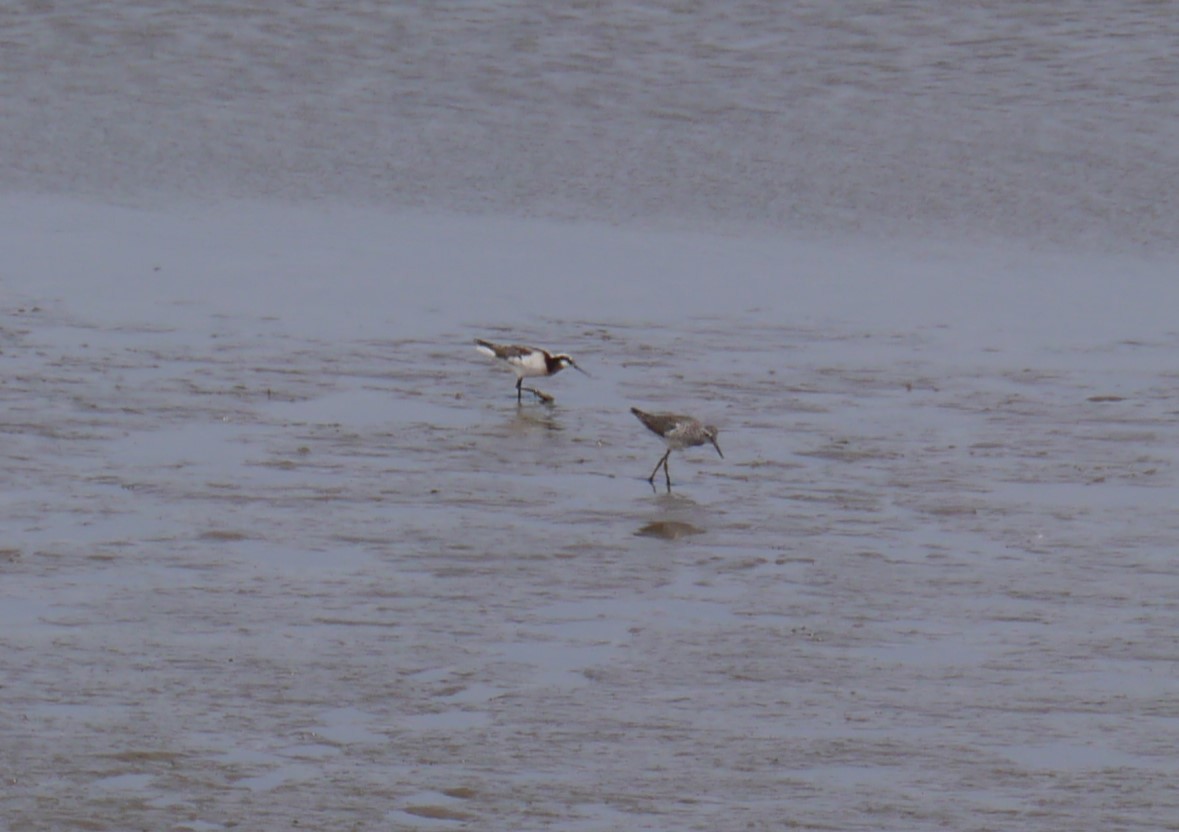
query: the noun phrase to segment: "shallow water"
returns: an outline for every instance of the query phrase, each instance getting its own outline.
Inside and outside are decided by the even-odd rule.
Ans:
[[[0,349],[0,829],[569,829],[1153,830],[1176,827],[1177,402],[1176,19],[1158,4],[727,3],[197,4],[158,0],[1,8]],[[557,404],[516,406],[511,377],[472,349],[476,335],[570,350],[594,377],[566,373],[541,383]],[[719,425],[723,461],[708,447],[672,456],[673,491],[645,481],[663,447],[627,409],[682,409]]]
[[[629,225],[673,222],[724,229],[1016,238],[1097,247],[1175,246],[1179,241],[1179,103],[1172,85],[1179,68],[1179,20],[1156,2],[1030,4],[997,0],[952,7],[932,0],[879,4],[742,0],[719,5],[677,0],[580,2],[557,8],[539,2],[395,3],[209,3],[102,0],[66,10],[35,3],[0,9],[5,34],[0,67],[7,81],[0,188],[155,202],[177,196],[360,200],[371,204],[605,220]]]
[[[993,281],[993,298],[968,277],[996,259],[955,256],[969,307],[941,303],[943,260],[845,254],[839,271],[782,279],[773,262],[808,262],[808,248],[783,242],[696,238],[755,288],[760,268],[778,275],[777,304],[673,292],[641,322],[611,298],[571,300],[592,318],[531,316],[547,270],[518,265],[530,239],[566,259],[574,282],[602,266],[577,260],[579,246],[619,252],[657,288],[666,277],[654,264],[698,256],[683,239],[577,227],[500,224],[483,260],[505,291],[463,300],[453,290],[473,280],[448,235],[474,235],[479,222],[354,213],[312,240],[298,231],[306,214],[255,206],[173,217],[20,201],[22,219],[9,215],[12,294],[0,325],[4,410],[0,627],[5,708],[0,720],[3,818],[11,829],[122,827],[213,829],[234,827],[686,829],[1051,829],[1166,828],[1176,815],[1174,674],[1177,404],[1167,274],[1145,268],[1117,294],[1123,316],[1100,320],[1125,264],[1028,259]],[[297,270],[318,251],[372,236],[364,221],[389,230],[372,255],[398,251],[402,232],[431,254],[435,280],[416,289],[413,320],[402,323],[401,284],[372,281],[346,260],[333,285],[337,303],[317,319]],[[512,377],[475,352],[470,337],[511,338],[501,322],[525,319],[529,339],[570,350],[594,377],[569,372],[542,382],[557,404],[516,406]],[[121,279],[120,303],[102,303],[109,284],[55,277],[19,224],[44,225],[36,210],[76,217],[77,228],[44,239],[105,241],[97,259]],[[690,410],[720,425],[724,461],[707,448],[672,456],[673,491],[645,482],[663,447],[626,411],[629,405]],[[208,243],[227,260],[226,290],[188,299],[183,253]],[[1042,289],[1064,279],[1077,289],[1051,322],[999,302],[1030,280]],[[270,219],[242,250],[277,251],[258,268],[223,231],[260,214]],[[152,272],[152,257],[129,242],[148,235],[182,252]],[[895,304],[866,303],[880,270],[911,275],[892,282]],[[135,296],[136,262],[156,288]],[[262,316],[255,300],[270,291],[276,300]]]

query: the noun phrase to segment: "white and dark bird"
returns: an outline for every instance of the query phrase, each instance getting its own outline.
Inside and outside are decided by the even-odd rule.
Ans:
[[[667,451],[660,459],[648,479],[653,487],[655,477],[660,467],[664,468],[667,486],[670,492],[671,482],[668,467],[668,458],[673,450],[681,450],[710,443],[723,460],[723,454],[717,442],[718,429],[710,425],[705,425],[690,416],[664,412],[658,413],[648,413],[632,406],[631,411],[648,429],[662,438],[667,445]]]
[[[553,353],[541,348],[518,345],[503,345],[480,339],[474,339],[479,352],[501,361],[516,373],[517,379],[516,385],[518,404],[521,400],[522,391],[526,390],[536,395],[538,399],[547,404],[553,402],[553,397],[534,388],[521,386],[525,377],[544,377],[553,375],[570,366],[588,376],[589,374],[578,366],[570,355],[563,353]]]

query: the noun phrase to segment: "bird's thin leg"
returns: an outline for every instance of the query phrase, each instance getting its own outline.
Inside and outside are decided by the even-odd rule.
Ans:
[[[655,476],[661,466],[664,466],[671,451],[670,447],[656,465],[652,472],[651,476],[649,478],[649,482],[653,484]]]
[[[517,396],[518,404],[522,402],[522,377],[518,377],[516,385],[517,392]]]
[[[550,404],[554,401],[554,397],[535,388],[527,387],[522,389],[534,394],[541,403]]]
[[[670,449],[666,455],[665,455],[663,464],[665,473],[667,489],[669,493],[671,489],[671,483],[669,469],[668,464],[668,460],[670,453]]]

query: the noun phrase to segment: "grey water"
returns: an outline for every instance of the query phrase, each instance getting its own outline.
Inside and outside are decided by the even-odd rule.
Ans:
[[[0,291],[0,829],[1096,829],[1176,829],[1177,415],[1175,240],[1177,22],[1159,4],[531,3],[97,3],[68,7],[36,2],[0,9]],[[512,376],[475,353],[472,337],[533,340],[571,352],[589,372],[538,380],[556,404],[516,403]],[[723,461],[708,447],[672,455],[673,490],[645,480],[664,447],[629,414],[628,406],[683,410],[720,425]]]
[[[5,83],[0,187],[127,197],[172,194],[313,199],[337,196],[383,204],[640,223],[677,220],[717,228],[1016,236],[1102,246],[1175,245],[1179,228],[1174,196],[1179,190],[1179,108],[1173,82],[1179,69],[1179,22],[1156,2],[1034,4],[996,0],[971,4],[814,2],[539,2],[199,4],[155,1],[144,3],[99,2],[68,9],[33,2],[0,9]]]

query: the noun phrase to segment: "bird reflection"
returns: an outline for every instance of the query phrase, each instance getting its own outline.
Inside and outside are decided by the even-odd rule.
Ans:
[[[524,409],[518,409],[504,420],[505,431],[509,433],[529,433],[541,429],[551,432],[558,432],[564,430],[564,426],[561,420],[553,409],[548,408],[544,410]]]
[[[686,522],[674,520],[656,520],[648,523],[639,528],[634,534],[637,536],[652,537],[668,540],[675,540],[696,535],[703,534],[706,530]]]
[[[698,503],[691,498],[670,492],[661,494],[657,493],[652,499],[654,510],[643,525],[634,532],[635,536],[651,537],[667,540],[676,540],[705,533],[707,529],[701,525],[704,512]]]

